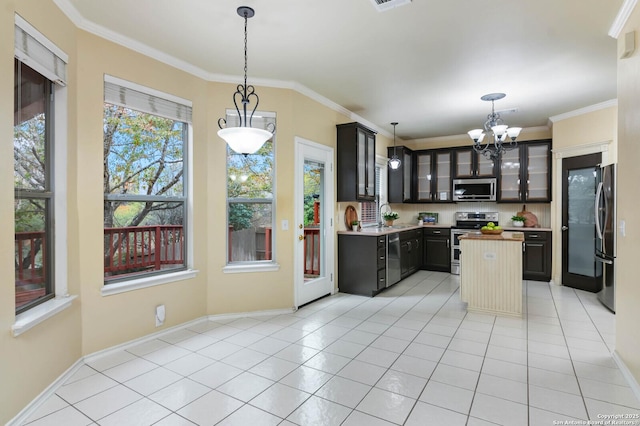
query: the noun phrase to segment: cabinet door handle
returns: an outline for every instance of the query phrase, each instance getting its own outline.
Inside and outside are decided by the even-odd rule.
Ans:
[[[445,240],[447,241],[447,247],[449,250],[450,246],[450,240],[449,239]]]
[[[522,251],[525,252],[526,252],[526,243],[523,242],[522,245]]]
[[[539,238],[539,235],[535,234],[530,234],[526,237],[533,238]]]
[[[386,258],[384,256],[380,256],[379,259],[379,260],[383,260]]]
[[[441,234],[441,231],[437,230],[435,230],[434,229],[433,234]]]

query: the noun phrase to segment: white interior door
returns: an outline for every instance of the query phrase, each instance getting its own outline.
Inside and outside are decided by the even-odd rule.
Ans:
[[[334,196],[333,148],[295,137],[295,220],[294,229],[296,234],[295,241],[295,307],[303,305],[333,292],[334,288],[334,234],[333,213],[335,209]]]

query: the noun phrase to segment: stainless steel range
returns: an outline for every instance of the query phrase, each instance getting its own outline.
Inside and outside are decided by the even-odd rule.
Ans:
[[[460,244],[459,237],[462,235],[471,231],[477,230],[491,222],[497,225],[499,224],[498,220],[499,216],[499,212],[458,212],[454,214],[455,224],[451,230],[451,273],[458,275],[460,274]]]

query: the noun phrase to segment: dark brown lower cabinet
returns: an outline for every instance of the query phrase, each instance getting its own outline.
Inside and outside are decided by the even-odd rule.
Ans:
[[[547,231],[524,231],[525,237],[523,252],[523,279],[529,280],[546,281],[551,281],[552,247],[551,232]]]
[[[423,229],[423,263],[422,268],[427,270],[436,271],[450,272],[451,268],[450,228],[437,228],[429,226]]]
[[[419,270],[422,266],[423,256],[422,248],[423,240],[422,229],[414,229],[411,230],[400,232],[400,249],[401,271],[401,278],[403,279]]]
[[[386,288],[386,261],[387,235],[350,235],[338,234],[338,286],[341,292],[362,295],[371,297]]]

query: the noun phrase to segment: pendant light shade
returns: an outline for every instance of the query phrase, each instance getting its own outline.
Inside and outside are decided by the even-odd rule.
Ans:
[[[239,84],[233,96],[234,103],[239,119],[239,127],[226,127],[226,119],[221,118],[217,121],[220,128],[218,135],[225,140],[231,149],[238,153],[246,155],[255,153],[272,137],[276,126],[270,123],[271,131],[251,127],[253,116],[258,106],[259,98],[252,85],[247,85],[247,24],[248,18],[254,17],[255,11],[251,8],[246,6],[242,6],[237,9],[238,15],[244,18],[244,84]],[[248,117],[247,111],[253,101],[255,101]],[[242,111],[238,105],[242,104]]]
[[[248,127],[231,127],[218,130],[218,134],[229,146],[235,152],[247,155],[248,154],[253,154],[259,150],[273,135],[271,132],[263,129]]]
[[[395,130],[398,123],[396,122],[392,122],[391,125],[393,125],[394,131],[394,152],[392,156],[388,161],[388,163],[389,167],[393,170],[395,170],[399,168],[401,164],[401,161],[397,155],[396,150],[396,134]]]

